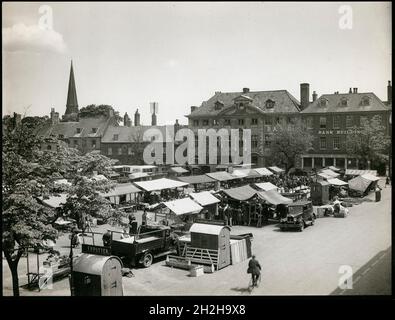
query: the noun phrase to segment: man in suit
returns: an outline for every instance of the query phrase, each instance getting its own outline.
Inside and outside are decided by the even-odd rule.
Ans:
[[[249,260],[248,271],[246,272],[251,273],[252,279],[252,285],[253,287],[257,286],[257,280],[259,279],[260,275],[261,267],[259,263],[255,258],[255,255],[252,255],[252,257],[250,261]]]

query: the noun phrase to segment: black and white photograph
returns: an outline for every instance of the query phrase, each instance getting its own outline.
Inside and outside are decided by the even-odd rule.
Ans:
[[[247,300],[254,297],[322,296],[327,297],[392,296],[392,2],[234,2],[2,2],[2,295],[8,297],[80,297],[89,296],[126,297],[239,297]],[[189,310],[153,305],[148,314],[178,317]],[[246,312],[243,305],[229,305],[221,312],[242,314]]]

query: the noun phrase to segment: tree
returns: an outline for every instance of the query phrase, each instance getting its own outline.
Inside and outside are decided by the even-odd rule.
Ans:
[[[346,143],[347,154],[354,157],[358,157],[360,168],[365,169],[369,168],[374,163],[382,163],[386,161],[388,156],[388,150],[390,143],[390,138],[385,132],[385,127],[381,122],[381,116],[375,115],[370,120],[364,119],[360,127],[354,126],[351,133],[347,134]]]
[[[277,124],[274,128],[274,132],[270,147],[270,151],[268,159],[273,163],[280,166],[285,167],[286,173],[295,166],[296,160],[298,157],[312,148],[313,136],[306,128],[304,124],[299,120],[296,120],[292,123],[285,123]]]
[[[92,117],[103,116],[107,116],[110,111],[114,111],[114,116],[118,124],[123,120],[118,111],[115,111],[113,107],[109,105],[103,105],[105,104],[98,105],[92,104],[87,106],[80,109],[79,113],[79,117],[82,118]]]
[[[72,181],[72,189],[68,191],[71,197],[78,193],[77,191],[85,188],[84,195],[88,200],[81,205],[86,208],[89,199],[96,199],[98,192],[109,190],[112,185],[98,184],[89,180],[94,171],[104,174],[109,171],[110,160],[103,156],[96,154],[80,155],[76,149],[68,148],[66,144],[56,140],[57,148],[53,151],[44,151],[40,149],[42,138],[35,136],[32,128],[25,124],[21,124],[11,131],[3,132],[2,169],[2,249],[12,274],[13,290],[15,296],[19,296],[19,284],[17,268],[20,258],[27,247],[35,247],[45,239],[57,240],[58,232],[52,223],[56,220],[56,213],[42,204],[39,199],[45,198],[57,192],[54,182],[55,177],[61,176]],[[108,208],[109,204],[102,199],[95,202],[95,208],[104,208],[100,213]],[[80,182],[84,179],[88,179],[87,182]]]
[[[43,125],[44,125],[49,118],[48,116],[38,117],[40,116],[29,116],[22,118],[21,123],[26,125],[28,128],[37,130]]]

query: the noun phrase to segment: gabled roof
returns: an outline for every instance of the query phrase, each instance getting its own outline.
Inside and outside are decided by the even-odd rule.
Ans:
[[[167,126],[133,126],[129,127],[125,126],[109,126],[104,135],[102,139],[102,143],[125,143],[138,142],[142,142],[144,133],[149,129],[154,129],[159,130],[162,134],[163,142],[173,142],[170,137],[166,136],[166,130]],[[118,139],[114,141],[114,135],[118,135]]]
[[[310,104],[306,109],[300,112],[304,114],[317,113],[333,113],[346,112],[387,111],[391,109],[383,103],[374,93],[369,92],[367,93],[357,93],[335,94],[325,94],[321,96],[315,101]],[[362,101],[365,97],[369,98],[369,105],[363,105]],[[321,106],[320,101],[324,98],[327,102],[325,106]],[[340,105],[343,99],[347,99],[347,106]]]
[[[291,95],[287,90],[276,90],[272,91],[258,91],[245,93],[241,92],[218,92],[188,116],[189,117],[211,116],[218,114],[225,109],[234,105],[234,99],[241,97],[252,99],[251,105],[258,108],[265,113],[294,113],[299,112],[299,108],[300,104],[298,100]],[[275,107],[267,109],[265,104],[267,100],[271,100],[275,101]],[[220,109],[215,109],[215,103],[219,100],[224,103],[224,107]]]
[[[69,138],[92,137],[101,137],[110,123],[114,124],[115,122],[113,118],[101,117],[94,117],[90,118],[80,118],[78,122],[60,122],[56,124],[52,124],[50,120],[38,130],[38,135],[48,138],[52,135],[56,137],[62,135],[65,139]],[[81,129],[80,133],[77,133],[77,128]],[[94,127],[97,131],[93,132]]]

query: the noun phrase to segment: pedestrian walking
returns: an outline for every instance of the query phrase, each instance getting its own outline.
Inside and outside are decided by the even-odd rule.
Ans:
[[[255,255],[252,255],[252,257],[250,261],[249,262],[247,272],[251,274],[252,283],[252,287],[253,287],[257,286],[257,282],[260,277],[261,270],[261,266],[259,262],[256,259]]]

